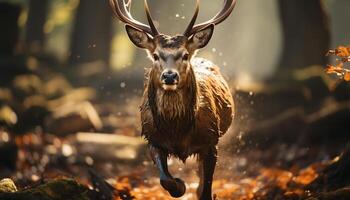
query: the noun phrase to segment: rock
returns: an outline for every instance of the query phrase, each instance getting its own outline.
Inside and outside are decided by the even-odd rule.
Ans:
[[[96,110],[90,102],[86,101],[79,103],[67,103],[62,106],[58,107],[54,109],[52,115],[45,120],[45,124],[44,126],[46,131],[53,133],[57,135],[66,135],[83,131],[100,130],[103,126],[99,115]]]
[[[82,132],[75,135],[76,146],[77,148],[78,154],[85,156],[90,156],[96,160],[109,161],[116,161],[123,162],[136,163],[141,164],[145,157],[146,146],[146,142],[140,137],[134,137],[118,135],[113,134],[91,133],[84,133]]]
[[[8,193],[17,192],[17,188],[15,184],[11,179],[7,178],[0,180],[0,193]]]
[[[59,98],[49,101],[48,105],[51,110],[55,110],[56,108],[64,105],[68,103],[75,103],[92,100],[96,96],[96,92],[94,89],[87,87],[84,87],[80,88],[70,90],[66,95],[65,95]]]

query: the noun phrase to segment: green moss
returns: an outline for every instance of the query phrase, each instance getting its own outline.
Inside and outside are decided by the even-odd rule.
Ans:
[[[32,188],[18,192],[12,193],[4,193],[0,194],[0,199],[19,200],[89,200],[88,193],[88,189],[84,186],[71,179],[57,179],[59,180],[54,180],[47,183],[34,188]]]

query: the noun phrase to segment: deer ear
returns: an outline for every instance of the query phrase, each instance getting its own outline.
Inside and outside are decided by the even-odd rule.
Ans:
[[[214,28],[214,24],[210,24],[192,35],[189,39],[188,48],[193,51],[200,49],[206,46],[210,40],[213,34]]]
[[[137,47],[150,50],[153,50],[154,48],[153,38],[141,30],[129,25],[125,25],[126,31],[130,39]]]

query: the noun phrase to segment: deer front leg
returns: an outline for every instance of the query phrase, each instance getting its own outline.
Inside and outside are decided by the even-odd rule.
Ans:
[[[217,151],[216,147],[210,147],[208,151],[199,156],[199,169],[200,181],[199,186],[197,190],[197,193],[199,200],[212,200],[212,189],[213,175],[214,173],[217,160]]]
[[[160,177],[160,184],[161,184],[163,188],[167,190],[171,196],[176,198],[180,197],[186,192],[186,188],[184,183],[181,179],[177,178],[173,178],[171,174],[170,174],[168,170],[167,159],[167,153],[155,147],[151,146],[150,149],[152,158],[157,167],[159,171]]]

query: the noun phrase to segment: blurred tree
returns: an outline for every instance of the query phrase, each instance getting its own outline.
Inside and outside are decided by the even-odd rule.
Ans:
[[[21,58],[16,51],[19,38],[19,34],[18,19],[20,14],[21,8],[14,4],[4,3],[0,2],[0,25],[1,29],[0,34],[0,86],[7,86],[12,80],[15,76],[19,74],[28,73],[28,71],[23,63]]]
[[[326,57],[324,56],[330,45],[330,34],[328,20],[327,16],[323,8],[322,2],[319,0],[279,0],[279,5],[283,31],[284,41],[284,46],[281,59],[280,58],[279,70],[298,68],[313,65],[326,65],[327,61]]]
[[[328,0],[329,7],[329,11],[331,20],[332,34],[332,48],[333,48],[340,45],[349,45],[350,43],[350,27],[347,23],[350,18],[350,14],[349,10],[350,6],[350,1],[348,0],[342,0],[330,1]]]
[[[112,12],[108,4],[108,1],[98,0],[82,0],[79,5],[77,11],[75,19],[75,25],[73,30],[73,34],[71,42],[71,49],[70,64],[76,64],[101,60],[108,64],[110,55],[110,45],[112,37],[112,31],[111,20]]]
[[[29,52],[36,53],[40,52],[43,48],[45,40],[44,27],[46,21],[47,13],[47,9],[49,4],[49,0],[30,0],[29,3],[29,9],[28,18],[26,26],[26,39],[25,39],[27,47]]]
[[[19,29],[17,23],[18,18],[20,13],[20,7],[11,4],[5,3],[0,3],[0,27],[2,27],[0,33],[0,55],[5,55],[5,56],[13,54],[17,43],[18,41]]]

